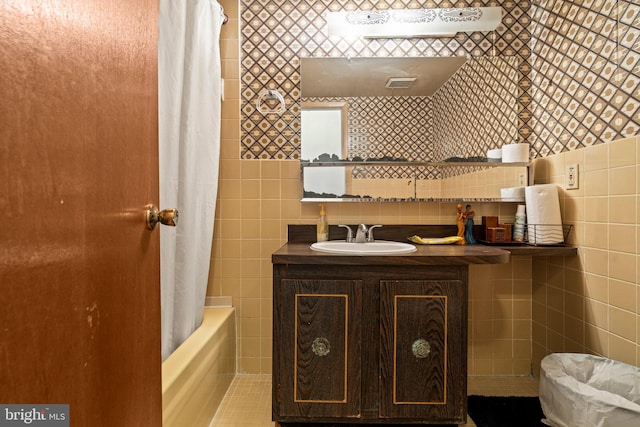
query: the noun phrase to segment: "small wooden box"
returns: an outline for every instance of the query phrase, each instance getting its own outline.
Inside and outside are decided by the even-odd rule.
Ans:
[[[506,242],[506,229],[502,227],[488,227],[487,229],[486,238],[487,236],[487,241],[492,242]]]
[[[498,227],[500,228],[504,228],[505,230],[505,242],[511,242],[513,234],[512,233],[512,228],[513,224],[499,224]]]
[[[490,227],[498,227],[498,217],[496,216],[482,216],[482,224],[485,229],[485,230]]]

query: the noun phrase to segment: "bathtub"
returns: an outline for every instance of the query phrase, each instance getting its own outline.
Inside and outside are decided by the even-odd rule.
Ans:
[[[235,375],[235,363],[236,333],[234,308],[205,308],[201,326],[162,363],[162,389],[163,427],[208,427],[228,387]]]

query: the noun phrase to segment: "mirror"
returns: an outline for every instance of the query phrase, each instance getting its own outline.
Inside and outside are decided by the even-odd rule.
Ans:
[[[305,195],[303,200],[322,198],[356,199],[361,198],[423,200],[462,199],[468,200],[501,199],[500,189],[526,185],[529,177],[527,164],[497,164],[486,161],[487,151],[516,141],[518,133],[518,59],[514,57],[457,57],[403,58],[301,58],[302,127],[305,128],[309,102],[319,105],[343,102],[347,117],[346,145],[344,139],[339,152],[328,145],[323,157],[307,154],[308,133],[302,135],[302,159]],[[307,191],[307,176],[315,173],[318,166],[332,168],[345,184],[335,190]],[[315,133],[316,145],[330,142],[323,127]]]

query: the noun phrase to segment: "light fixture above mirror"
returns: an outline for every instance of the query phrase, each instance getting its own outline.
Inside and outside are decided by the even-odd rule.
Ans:
[[[454,37],[457,32],[483,32],[495,30],[501,22],[502,14],[502,7],[481,7],[479,8],[444,8],[422,9],[400,9],[356,11],[327,12],[328,32],[329,36],[358,36],[366,38]]]

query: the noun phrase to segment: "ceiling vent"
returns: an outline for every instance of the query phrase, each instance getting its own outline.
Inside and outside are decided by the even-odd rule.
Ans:
[[[407,89],[415,82],[417,78],[413,77],[403,78],[405,77],[392,77],[387,80],[385,87],[392,89]]]

